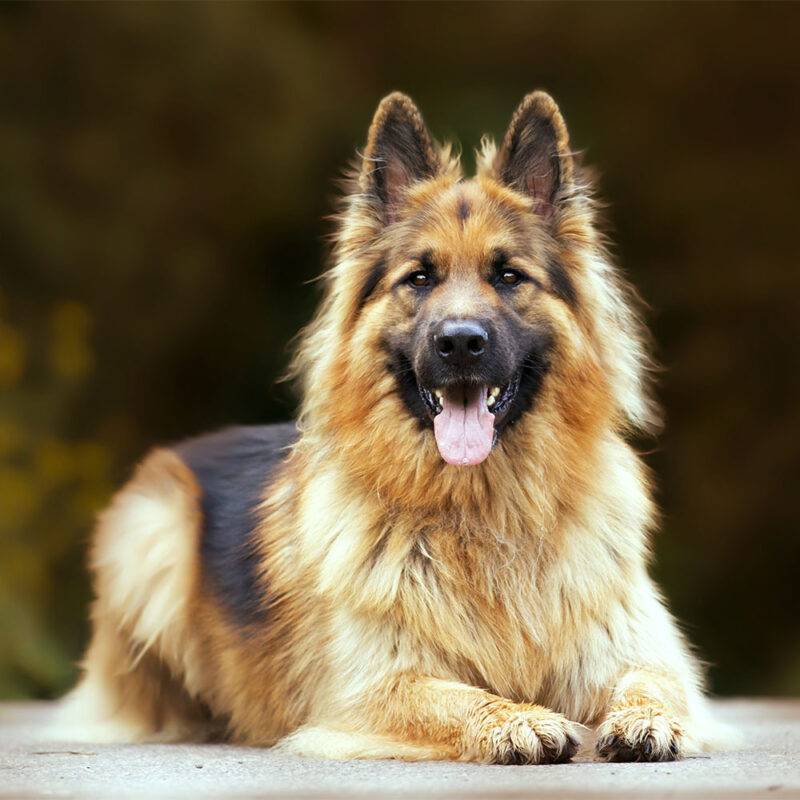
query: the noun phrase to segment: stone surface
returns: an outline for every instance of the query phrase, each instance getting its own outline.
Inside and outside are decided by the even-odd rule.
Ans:
[[[719,717],[739,729],[743,744],[734,751],[663,764],[604,764],[585,759],[566,765],[504,767],[454,763],[323,762],[279,755],[267,750],[224,745],[86,745],[42,740],[41,733],[53,708],[46,703],[0,704],[0,798],[108,798],[121,797],[220,798],[387,797],[589,798],[800,797],[800,700],[733,700],[716,703]]]

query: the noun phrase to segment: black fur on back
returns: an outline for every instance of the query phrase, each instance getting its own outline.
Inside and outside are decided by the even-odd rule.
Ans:
[[[257,557],[253,545],[253,533],[257,520],[255,512],[278,465],[286,455],[285,448],[296,440],[297,432],[293,422],[270,425],[233,427],[182,442],[172,447],[194,474],[202,490],[203,525],[200,554],[204,579],[209,583],[213,591],[238,624],[246,625],[265,620],[267,602],[257,582]]]

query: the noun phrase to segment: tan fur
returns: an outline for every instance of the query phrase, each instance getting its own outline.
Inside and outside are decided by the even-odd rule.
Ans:
[[[197,588],[198,505],[199,491],[193,476],[172,451],[158,450],[149,456],[99,519],[90,560],[96,596],[92,609],[94,636],[84,661],[86,675],[68,699],[57,730],[63,737],[115,741],[204,739],[214,730],[207,715],[196,699],[200,678],[196,675],[198,642],[191,636],[191,607]]]
[[[94,635],[75,703],[92,722],[113,722],[115,735],[130,739],[205,736],[211,720],[239,742],[280,745],[293,752],[323,757],[451,758],[503,763],[560,761],[572,756],[581,724],[599,726],[599,756],[606,758],[669,758],[701,748],[711,741],[698,668],[647,573],[648,537],[655,518],[646,471],[624,437],[628,430],[652,428],[658,420],[646,391],[646,344],[628,292],[606,255],[588,188],[570,153],[566,127],[552,98],[537,92],[522,103],[546,115],[555,130],[564,190],[550,222],[544,222],[534,202],[497,179],[505,150],[484,141],[476,179],[464,180],[448,149],[437,152],[409,98],[393,94],[380,105],[368,139],[363,168],[346,200],[323,305],[302,339],[294,371],[303,380],[302,436],[263,498],[258,535],[263,577],[274,602],[266,625],[242,635],[198,578],[199,489],[190,471],[169,450],[151,454],[100,521],[91,559],[95,582]],[[534,243],[526,268],[546,290],[521,289],[518,313],[529,319],[546,319],[554,331],[559,355],[536,403],[478,468],[445,466],[430,435],[406,413],[378,354],[383,333],[412,324],[408,301],[386,289],[406,270],[411,244],[435,250],[447,280],[430,302],[464,315],[500,302],[472,268],[494,247]],[[378,164],[376,138],[388,113],[409,114],[436,173],[409,186],[387,226],[375,216],[369,176]],[[548,291],[547,255],[564,263],[579,299],[573,308]],[[379,253],[389,253],[387,273],[375,298],[359,309],[359,292]],[[393,171],[386,179],[402,183],[407,176]]]

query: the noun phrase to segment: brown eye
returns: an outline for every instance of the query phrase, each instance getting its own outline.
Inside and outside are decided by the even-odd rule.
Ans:
[[[503,284],[511,286],[517,285],[521,281],[521,276],[516,271],[510,270],[503,270],[500,275],[500,279]]]
[[[428,274],[424,272],[420,271],[412,274],[409,279],[409,282],[412,286],[420,288],[429,286],[431,282]]]

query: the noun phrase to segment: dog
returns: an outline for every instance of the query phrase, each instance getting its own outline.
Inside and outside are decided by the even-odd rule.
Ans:
[[[649,473],[627,440],[658,428],[658,411],[650,395],[648,344],[634,295],[608,257],[588,176],[571,150],[566,124],[553,98],[539,90],[522,99],[499,146],[483,138],[474,177],[467,179],[450,147],[436,145],[410,97],[394,92],[380,102],[342,201],[322,306],[303,333],[290,371],[303,395],[296,424],[234,428],[151,451],[99,519],[91,550],[93,632],[78,684],[62,709],[87,740],[193,741],[217,738],[323,758],[455,759],[503,765],[569,762],[587,728],[596,728],[596,756],[609,761],[667,761],[708,748],[714,739],[699,666],[647,572],[655,515]]]

